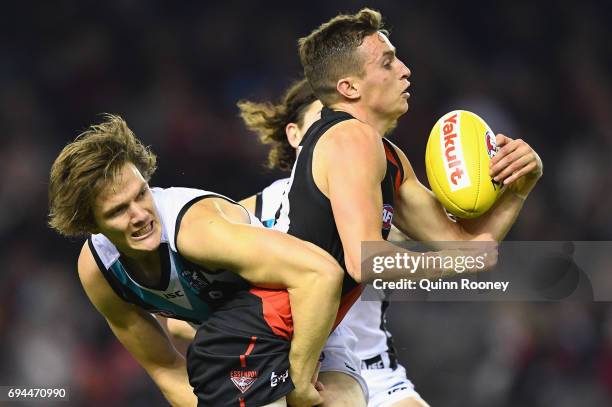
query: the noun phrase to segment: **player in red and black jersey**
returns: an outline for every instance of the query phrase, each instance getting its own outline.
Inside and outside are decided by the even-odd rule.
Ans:
[[[287,192],[283,200],[276,228],[317,244],[334,256],[346,271],[340,310],[344,312],[359,295],[358,283],[363,281],[360,269],[362,241],[384,241],[391,223],[412,239],[426,242],[479,240],[492,241],[488,262],[495,263],[497,255],[494,242],[503,239],[518,215],[526,198],[542,175],[542,163],[536,152],[525,142],[498,135],[496,140],[500,150],[491,163],[490,172],[496,181],[503,182],[506,188],[492,209],[480,218],[455,222],[447,216],[441,204],[429,190],[419,182],[405,154],[384,138],[408,109],[411,70],[398,58],[384,28],[381,14],[367,8],[353,15],[339,15],[317,28],[308,36],[299,40],[299,53],[305,76],[317,97],[325,107],[320,120],[313,124],[302,140]],[[394,274],[395,278],[414,277],[408,269]],[[403,406],[424,405],[421,401],[415,400]]]

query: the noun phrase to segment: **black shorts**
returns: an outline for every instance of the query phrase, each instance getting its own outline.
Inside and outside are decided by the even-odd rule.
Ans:
[[[230,306],[215,310],[207,321],[200,326],[192,343],[187,352],[187,366],[190,382],[198,399],[198,406],[215,407],[255,407],[271,403],[287,395],[294,387],[288,372],[290,341],[273,330],[269,323],[270,308],[266,309],[265,316],[261,297],[246,295],[238,305],[234,301]]]

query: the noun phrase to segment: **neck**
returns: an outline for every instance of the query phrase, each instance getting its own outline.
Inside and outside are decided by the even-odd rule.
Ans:
[[[340,102],[335,104],[330,105],[329,109],[341,111],[351,114],[356,119],[371,126],[376,129],[382,138],[387,132],[392,129],[397,119],[391,119],[380,116],[368,109],[356,103],[346,102]]]
[[[130,273],[137,281],[146,285],[154,285],[159,282],[161,274],[161,262],[158,250],[152,252],[140,253],[136,256],[132,255],[125,255],[124,259],[127,263]]]

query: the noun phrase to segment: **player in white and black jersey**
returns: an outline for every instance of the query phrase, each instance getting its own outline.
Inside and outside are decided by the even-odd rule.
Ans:
[[[342,270],[328,254],[316,246],[265,228],[239,204],[217,194],[189,188],[149,189],[148,180],[156,168],[156,156],[141,144],[119,116],[107,116],[107,120],[90,128],[62,150],[51,168],[49,193],[50,225],[65,236],[88,236],[78,260],[78,275],[90,300],[107,321],[113,332],[145,369],[171,403],[178,406],[204,405],[251,406],[286,406],[286,399],[294,406],[306,407],[323,401],[311,382],[323,344],[331,330],[336,313]],[[187,355],[187,366],[150,312],[201,324]]]

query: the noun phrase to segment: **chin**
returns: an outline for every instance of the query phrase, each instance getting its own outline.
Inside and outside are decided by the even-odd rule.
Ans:
[[[408,111],[408,105],[406,104],[404,105],[403,105],[394,112],[393,117],[394,121],[397,121],[403,115]]]
[[[161,243],[161,233],[157,232],[143,240],[139,241],[133,242],[131,246],[132,250],[143,252],[151,252],[156,251],[159,247]]]
[[[155,240],[151,238],[144,240],[139,246],[138,244],[137,250],[144,251],[152,252],[156,251],[159,247],[160,245],[160,241],[159,239]]]

